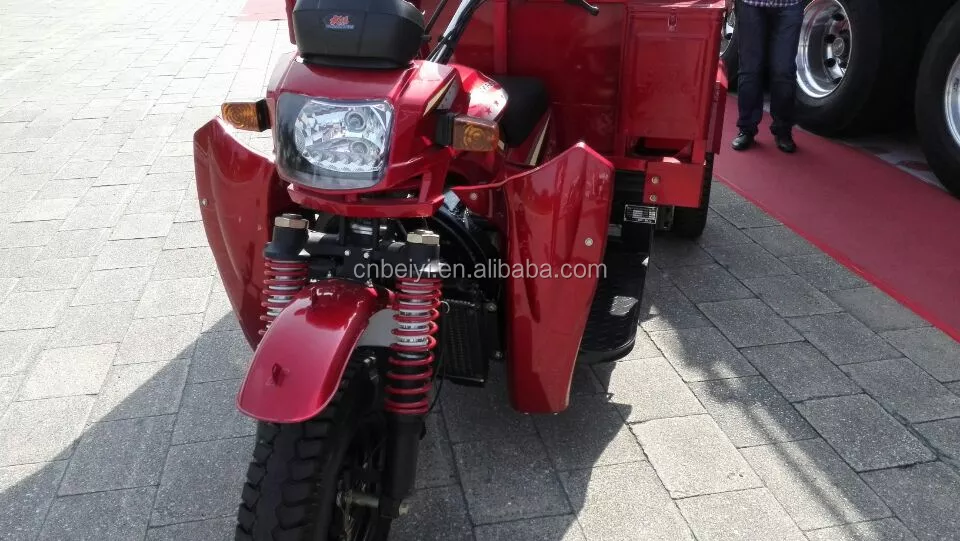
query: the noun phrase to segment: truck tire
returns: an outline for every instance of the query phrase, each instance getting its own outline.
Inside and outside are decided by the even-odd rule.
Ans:
[[[721,59],[723,63],[728,81],[728,90],[735,92],[738,86],[739,56],[738,46],[739,47],[736,29],[736,9],[727,12],[722,29],[721,42]]]
[[[890,113],[902,109],[903,100],[909,96],[911,65],[915,56],[914,35],[918,19],[910,2],[899,0],[810,0],[806,5],[797,59],[797,73],[798,90],[797,121],[800,126],[815,133],[830,136],[855,133],[891,125],[901,119]]]
[[[369,458],[371,472],[365,468],[353,478],[358,455],[376,457],[383,448],[386,429],[382,414],[371,408],[375,391],[363,364],[355,360],[347,368],[335,397],[327,408],[316,418],[297,424],[259,423],[253,461],[248,468],[247,481],[243,488],[235,537],[236,541],[307,541],[317,539],[337,539],[344,522],[343,512],[349,513],[364,540],[386,541],[390,525],[389,520],[381,519],[377,511],[369,508],[362,509],[339,501],[342,490],[355,488],[357,477],[368,477],[383,459]],[[379,488],[368,484],[358,487],[375,494]]]
[[[699,238],[702,234],[706,226],[713,175],[714,154],[707,154],[700,204],[698,208],[690,208],[674,207],[673,222],[670,230],[673,235],[680,238],[692,240]]]
[[[931,167],[946,189],[960,198],[960,2],[949,10],[929,40],[921,63],[917,82],[915,111],[917,128],[924,152]]]

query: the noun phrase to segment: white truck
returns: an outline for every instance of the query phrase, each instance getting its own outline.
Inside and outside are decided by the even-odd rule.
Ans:
[[[826,136],[861,135],[913,122],[929,165],[947,190],[960,198],[960,0],[804,0],[805,12],[797,58],[798,74],[798,124],[809,131]],[[735,89],[738,58],[735,9],[728,13],[720,51],[729,75],[731,87]]]

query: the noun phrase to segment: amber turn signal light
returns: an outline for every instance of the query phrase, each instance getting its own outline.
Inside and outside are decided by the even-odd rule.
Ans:
[[[241,102],[223,103],[221,107],[221,115],[225,121],[237,129],[249,131],[262,132],[266,130],[270,127],[269,118],[269,111],[265,100],[260,100],[256,102]]]
[[[441,116],[438,120],[437,131],[435,141],[439,144],[459,150],[468,151],[485,152],[497,149],[500,141],[500,133],[499,126],[496,122],[464,115],[458,115],[449,113]]]

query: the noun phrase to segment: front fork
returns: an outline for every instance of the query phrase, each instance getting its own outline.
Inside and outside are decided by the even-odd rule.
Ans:
[[[384,373],[384,408],[388,423],[386,465],[383,474],[383,490],[380,498],[354,495],[354,503],[377,508],[383,517],[396,519],[402,512],[402,502],[414,489],[420,442],[425,432],[425,417],[430,410],[430,393],[433,387],[437,325],[442,293],[440,271],[439,236],[430,230],[416,230],[407,235],[405,246],[391,245],[394,253],[400,252],[406,261],[396,267],[393,340]],[[263,335],[279,314],[309,281],[309,256],[306,249],[309,237],[308,222],[299,215],[287,214],[275,219],[272,240],[264,250],[265,268],[262,308]]]

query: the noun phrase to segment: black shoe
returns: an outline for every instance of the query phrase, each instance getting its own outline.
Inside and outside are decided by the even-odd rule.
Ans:
[[[732,144],[732,148],[737,151],[742,151],[747,149],[753,145],[755,139],[755,135],[740,131],[737,136],[733,139]]]
[[[775,141],[777,148],[783,152],[788,153],[793,153],[798,149],[791,135],[789,133],[784,135],[775,135]]]

